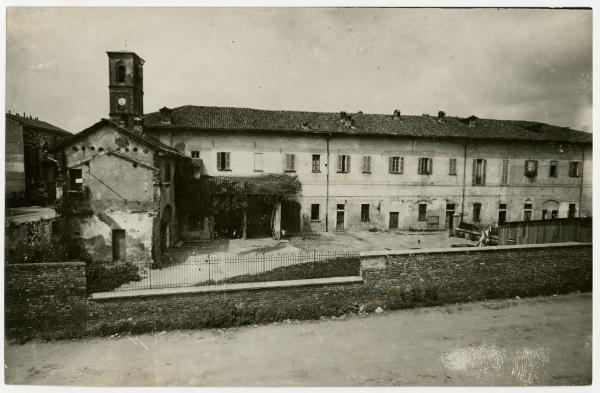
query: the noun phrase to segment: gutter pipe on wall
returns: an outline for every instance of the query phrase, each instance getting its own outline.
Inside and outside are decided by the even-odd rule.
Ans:
[[[463,223],[464,212],[465,198],[466,176],[467,154],[467,149],[468,143],[469,142],[465,141],[463,146],[464,146],[463,170],[462,193],[461,203],[461,207],[460,222]]]
[[[581,217],[582,203],[583,183],[584,175],[584,167],[585,149],[585,145],[582,145],[581,150],[582,150],[581,163],[581,174],[580,187],[579,200],[578,211],[578,215],[579,219]]]
[[[326,201],[325,224],[325,229],[327,233],[328,231],[328,223],[329,201],[329,188],[330,166],[330,141],[331,133],[327,134],[326,142],[327,160],[326,164],[327,168],[326,177]]]

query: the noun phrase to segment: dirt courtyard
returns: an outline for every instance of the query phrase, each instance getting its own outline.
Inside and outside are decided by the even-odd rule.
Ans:
[[[419,385],[438,386],[583,385],[592,383],[592,294],[571,294],[559,296],[489,301],[334,318],[305,322],[292,321],[231,329],[194,330],[52,342],[31,341],[23,345],[5,343],[5,380],[10,384],[101,386],[411,386]]]

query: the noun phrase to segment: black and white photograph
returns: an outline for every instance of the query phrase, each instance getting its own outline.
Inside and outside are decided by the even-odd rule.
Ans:
[[[205,387],[499,387],[572,386],[591,392],[600,360],[593,345],[593,70],[594,12],[592,1],[546,5],[458,2],[445,5],[331,3],[248,5],[125,3],[84,2],[78,7],[49,3],[5,4],[4,243],[4,346],[3,389],[55,387]]]

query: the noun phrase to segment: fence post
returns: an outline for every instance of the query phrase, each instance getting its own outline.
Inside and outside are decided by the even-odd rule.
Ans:
[[[206,263],[207,261],[208,267],[208,281],[207,281],[209,285],[211,285],[210,278],[211,280],[210,268],[211,264],[210,259],[210,255],[208,255],[207,258]]]

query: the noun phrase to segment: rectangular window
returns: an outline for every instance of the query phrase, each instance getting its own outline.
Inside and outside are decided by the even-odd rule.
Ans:
[[[69,190],[72,191],[82,191],[83,189],[83,184],[82,169],[76,168],[72,168],[74,169],[69,169],[68,173],[69,175]]]
[[[312,173],[320,173],[320,155],[318,154],[313,154],[312,157]]]
[[[391,156],[390,158],[389,156],[389,173],[394,174],[401,174],[403,173],[404,165],[404,157],[395,156]]]
[[[418,170],[418,174],[423,175],[431,175],[432,173],[432,158],[426,158],[421,157],[419,160]]]
[[[320,219],[320,205],[318,204],[311,204],[311,221],[319,221]]]
[[[570,205],[569,203],[568,218],[573,218],[576,216],[576,212],[577,208],[576,209],[576,204],[572,203]]]
[[[474,203],[473,206],[473,217],[472,221],[480,221],[481,205],[481,203]]]
[[[295,155],[293,154],[286,153],[285,156],[285,172],[294,172],[295,170]]]
[[[524,207],[523,221],[530,221],[532,218],[532,204],[530,203],[526,203],[525,202]]]
[[[367,173],[371,173],[371,156],[363,156],[363,157],[362,173],[369,174]]]
[[[538,164],[537,160],[525,160],[525,163],[524,174],[526,177],[533,178],[537,177],[537,172]]]
[[[170,162],[164,162],[163,181],[165,183],[170,183],[171,181],[171,166]]]
[[[545,220],[546,219],[548,214],[548,210],[544,209],[542,211],[542,220]]]
[[[368,204],[361,204],[361,222],[369,222],[370,220],[370,213],[369,215],[370,205]]]
[[[254,172],[263,172],[264,168],[263,159],[263,153],[254,153]]]
[[[201,152],[197,151],[191,151],[191,158],[199,158],[199,153]]]
[[[473,186],[484,186],[486,182],[486,166],[487,164],[485,159],[473,159],[472,183]]]
[[[457,175],[457,171],[456,167],[457,163],[457,159],[455,158],[450,158],[449,161],[449,170],[448,174],[451,175]]]
[[[582,167],[581,162],[577,161],[571,161],[569,167],[569,176],[572,177],[581,177]]]
[[[506,206],[508,206],[504,203],[500,203],[498,206],[498,224],[502,224],[506,222]]]
[[[218,152],[217,155],[217,169],[220,171],[230,171],[230,152]]]
[[[418,221],[427,221],[427,204],[423,203],[420,203],[418,209]]]
[[[509,161],[508,159],[504,159],[502,160],[501,173],[501,185],[508,185],[509,181]]]
[[[350,159],[350,155],[339,155],[338,158],[338,165],[337,172],[340,173],[349,173],[350,171],[350,164],[351,160]]]
[[[558,161],[550,161],[549,170],[549,177],[557,177],[558,175]]]

